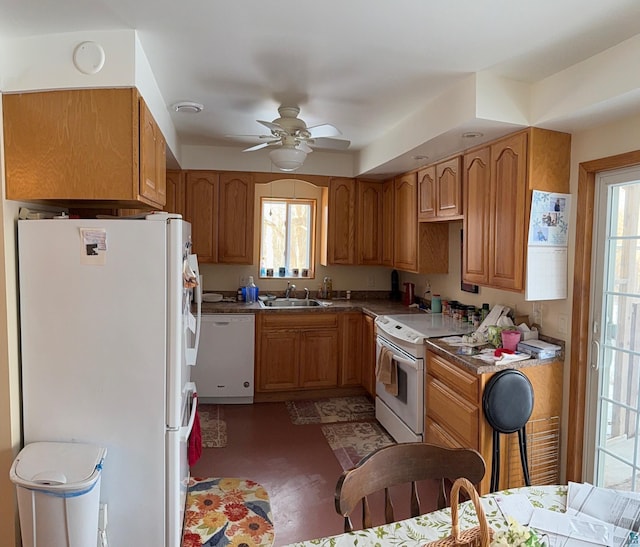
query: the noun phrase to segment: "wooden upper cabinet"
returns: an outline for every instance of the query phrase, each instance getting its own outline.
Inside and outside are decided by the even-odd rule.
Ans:
[[[253,237],[254,215],[254,201],[255,191],[253,179],[251,173],[242,173],[222,172],[219,179],[218,252],[218,262],[229,264],[253,264]]]
[[[166,170],[166,201],[164,209],[166,212],[179,214],[186,218],[185,207],[185,179],[186,175],[185,172],[177,170]]]
[[[384,182],[382,186],[382,254],[381,265],[392,267],[394,264],[394,207],[395,202],[394,181],[395,180],[391,179]]]
[[[356,201],[357,197],[356,180],[351,178],[332,178],[329,182],[328,210],[327,255],[326,260],[327,264],[335,264],[352,265],[356,263]]]
[[[139,103],[140,115],[140,194],[151,201],[162,205],[166,204],[166,143],[160,129],[144,101],[140,99]]]
[[[218,220],[217,216],[218,206],[218,193],[219,177],[218,173],[211,171],[187,171],[185,182],[185,217],[192,225],[192,238],[194,253],[198,255],[198,261],[202,263],[212,263],[217,262],[218,252]]]
[[[457,156],[426,167],[418,171],[418,221],[441,221],[462,219],[461,157]]]
[[[112,89],[85,89],[3,94],[4,156],[6,171],[6,198],[12,200],[48,200],[61,204],[86,207],[161,208],[165,200],[164,175],[164,138],[135,87]]]
[[[436,202],[436,166],[432,165],[419,170],[417,174],[418,180],[418,221],[424,221],[434,219],[437,213]]]
[[[358,264],[365,265],[378,265],[382,264],[383,244],[382,228],[383,218],[383,185],[378,182],[359,181],[357,183],[358,194],[357,201],[357,246]]]
[[[489,281],[491,286],[519,291],[524,289],[524,253],[527,148],[527,133],[521,133],[495,143],[491,147],[491,210],[489,260]]]
[[[436,218],[444,220],[462,219],[463,215],[462,200],[461,164],[462,160],[461,156],[457,156],[448,160],[436,164]]]
[[[394,178],[394,267],[401,270],[418,273],[448,273],[448,224],[440,223],[418,222],[417,205],[417,174],[413,172]]]
[[[488,146],[465,154],[463,170],[464,220],[463,225],[463,280],[468,283],[487,286],[489,278],[489,262],[490,204],[490,150]]]
[[[418,221],[417,216],[417,178],[416,173],[410,173],[394,178],[394,266],[399,269],[407,271],[417,271],[417,247],[418,243],[417,236]]]
[[[518,292],[524,291],[528,226],[532,191],[537,190],[565,193],[569,191],[570,134],[535,128],[529,128],[496,141],[482,148],[466,152],[464,160],[464,206],[463,281]]]

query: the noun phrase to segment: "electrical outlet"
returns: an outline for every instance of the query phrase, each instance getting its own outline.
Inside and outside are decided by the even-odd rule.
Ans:
[[[367,276],[367,287],[370,288],[375,288],[376,283],[375,282],[375,276],[371,274]]]
[[[240,275],[239,278],[239,287],[245,287],[247,284],[247,280],[245,276],[244,275]]]

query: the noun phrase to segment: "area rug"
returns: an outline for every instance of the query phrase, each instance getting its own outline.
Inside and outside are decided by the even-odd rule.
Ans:
[[[227,442],[227,428],[226,423],[222,418],[222,410],[220,405],[208,404],[210,405],[199,405],[198,409],[198,413],[200,420],[202,443],[202,448],[221,448],[226,446]]]
[[[341,397],[312,400],[286,401],[286,406],[293,424],[298,425],[307,424],[364,421],[375,419],[375,406],[366,396],[352,396],[350,397]]]
[[[355,422],[351,423],[322,425],[321,429],[340,464],[344,470],[352,469],[362,458],[378,448],[394,444],[396,443],[385,430],[375,422]]]
[[[269,498],[263,486],[251,480],[236,478],[191,478],[188,489],[182,547],[192,547],[261,546],[272,546],[275,536]]]

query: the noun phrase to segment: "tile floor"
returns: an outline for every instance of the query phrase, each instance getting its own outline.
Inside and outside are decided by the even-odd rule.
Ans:
[[[202,457],[190,471],[194,477],[235,477],[251,479],[263,485],[269,494],[275,529],[275,547],[286,545],[294,542],[341,533],[343,529],[343,519],[336,512],[334,506],[334,494],[336,482],[343,471],[325,439],[320,424],[292,425],[284,403],[260,403],[251,405],[223,405],[223,418],[227,425],[227,447],[204,449]],[[426,512],[435,509],[435,501],[431,501],[434,484],[424,486],[422,492],[423,508]],[[407,508],[397,504],[396,517],[408,518]],[[371,507],[374,514],[382,510],[382,497]],[[397,502],[408,497],[408,489],[405,497],[404,492],[394,492],[394,498]],[[359,526],[358,519],[354,517],[354,526]]]

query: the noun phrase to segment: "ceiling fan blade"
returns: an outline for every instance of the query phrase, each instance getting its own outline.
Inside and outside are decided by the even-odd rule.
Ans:
[[[223,136],[226,138],[239,138],[264,139],[274,139],[274,135],[268,135],[248,134],[228,134]]]
[[[304,141],[300,141],[297,147],[298,149],[303,151],[306,153],[314,152],[313,151],[313,149]]]
[[[339,129],[334,126],[330,124],[320,124],[315,126],[307,127],[307,131],[310,133],[312,138],[330,137],[337,136],[342,134]]]
[[[259,144],[256,145],[243,150],[243,152],[254,151],[267,147],[272,144],[279,141],[275,140],[273,141],[267,142]]]
[[[283,127],[278,124],[271,122],[259,120],[255,120],[259,123],[263,125],[272,131],[281,132],[286,132],[286,131]]]
[[[337,150],[346,150],[350,145],[350,140],[338,139],[321,137],[319,138],[313,138],[310,142],[311,145],[319,148],[323,148]]]

